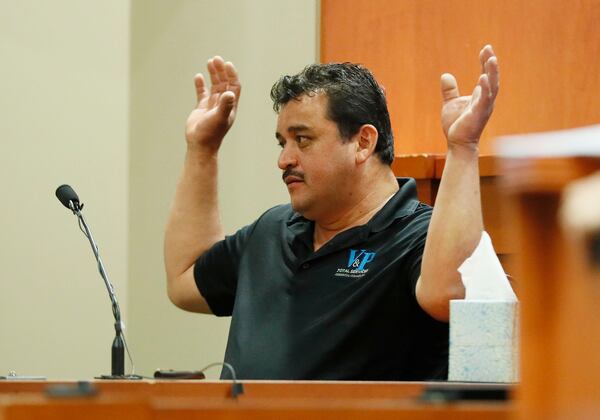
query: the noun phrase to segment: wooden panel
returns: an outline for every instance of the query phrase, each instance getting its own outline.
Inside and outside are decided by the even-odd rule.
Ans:
[[[600,169],[600,159],[586,158],[519,159],[503,161],[503,189],[510,204],[512,224],[507,227],[513,230],[518,251],[515,255],[520,290],[522,335],[521,348],[521,385],[518,392],[520,419],[542,418],[597,418],[600,411],[599,389],[600,384],[600,327],[597,321],[600,317],[600,286],[594,282],[581,263],[581,250],[576,254],[577,248],[568,241],[558,222],[558,214],[562,191],[569,182],[588,175]]]
[[[173,420],[203,420],[208,418],[216,420],[229,420],[234,419],[255,420],[307,420],[341,419],[349,420],[509,420],[515,416],[515,404],[498,402],[463,402],[424,404],[418,401],[409,401],[377,400],[365,403],[365,400],[304,400],[300,399],[272,401],[256,401],[222,404],[199,400],[172,400],[156,401],[154,407],[156,419]]]
[[[435,169],[436,155],[416,154],[414,155],[406,155],[396,156],[392,164],[392,169],[395,175],[399,177],[408,177],[415,178],[417,185],[417,192],[419,200],[429,205],[433,205],[438,190],[439,182],[435,175]]]
[[[495,250],[498,254],[503,255],[502,262],[506,262],[508,254],[515,252],[516,248],[510,232],[506,227],[508,221],[502,197],[498,190],[498,182],[500,173],[496,158],[488,155],[479,157],[480,182],[483,218],[485,228],[492,239]],[[445,155],[435,154],[413,155],[396,156],[392,168],[396,176],[405,176],[415,178],[417,182],[418,196],[419,200],[430,205],[434,205],[445,162]],[[510,273],[509,264],[504,264],[505,270]]]
[[[6,395],[0,396],[0,420],[30,420],[34,419],[53,420],[77,420],[81,419],[92,420],[118,419],[137,420],[149,420],[153,418],[152,411],[148,402],[128,395],[101,395],[90,398],[82,398],[50,399],[42,395],[34,394],[24,394],[20,395]]]
[[[497,158],[491,155],[480,155],[479,158],[479,173],[480,177],[491,177],[500,176],[500,171],[497,162]],[[441,154],[436,154],[438,155],[433,155],[435,159],[435,177],[441,179],[445,165],[445,155]]]
[[[440,106],[439,77],[443,72],[451,72],[456,75],[464,95],[473,88],[479,73],[478,52],[483,45],[491,43],[499,56],[501,71],[501,90],[494,115],[484,134],[481,147],[482,154],[492,154],[491,139],[501,134],[553,130],[600,122],[600,45],[600,0],[505,0],[321,0],[321,62],[348,61],[363,63],[371,69],[386,89],[395,136],[396,154],[413,153],[445,153],[446,147],[439,121]]]
[[[423,154],[414,154],[412,155],[396,155],[391,167],[396,176],[405,177],[411,177],[417,179],[431,179],[436,178],[436,161],[439,157],[437,155]]]
[[[422,392],[427,382],[394,382],[308,381],[248,381],[244,380],[244,398],[323,398],[350,399],[359,398],[368,399],[372,398],[379,399],[417,398]],[[231,381],[151,380],[130,381],[108,380],[96,380],[90,382],[99,393],[116,394],[125,394],[144,396],[163,396],[186,397],[201,395],[206,398],[219,399],[230,399]],[[77,381],[11,381],[0,381],[0,395],[9,393],[13,394],[42,393],[49,387],[57,385],[76,385]]]
[[[57,385],[57,382],[0,382],[0,420],[16,420],[36,418],[69,420],[76,419],[126,418],[131,420],[140,419],[262,419],[323,419],[328,418],[351,419],[443,419],[506,420],[514,417],[515,405],[511,402],[423,402],[418,399],[427,383],[419,382],[346,382],[244,381],[245,392],[236,400],[229,397],[230,382],[176,381],[138,381],[134,382],[114,381],[99,381],[94,383],[98,390],[98,395],[82,398],[51,399],[41,394],[47,385]],[[461,387],[461,384],[448,385]]]

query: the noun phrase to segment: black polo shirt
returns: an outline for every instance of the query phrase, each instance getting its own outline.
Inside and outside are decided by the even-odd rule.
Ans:
[[[448,324],[434,321],[416,303],[415,286],[420,273],[421,260],[432,209],[416,200],[416,185],[413,179],[398,178],[400,189],[368,223],[340,233],[317,251],[313,251],[314,224],[293,211],[290,205],[281,205],[268,210],[256,221],[216,244],[197,260],[194,273],[197,285],[215,315],[232,317],[225,360],[234,366],[238,377],[248,379],[390,380],[420,380],[444,378],[447,365],[448,339]],[[223,369],[222,378],[229,378],[228,372]]]

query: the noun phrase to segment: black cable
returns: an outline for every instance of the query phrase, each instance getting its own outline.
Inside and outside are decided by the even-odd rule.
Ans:
[[[186,370],[182,371],[176,370],[167,370],[159,369],[154,372],[154,379],[179,380],[190,380],[205,379],[205,374],[204,372],[210,368],[217,366],[223,366],[229,370],[232,378],[232,388],[231,392],[232,398],[236,399],[238,395],[243,394],[244,392],[243,384],[237,380],[237,377],[233,366],[225,362],[216,362],[208,365],[202,369],[194,371],[190,371]]]
[[[226,362],[214,362],[201,369],[200,372],[204,372],[208,369],[217,366],[222,366],[228,369],[231,375],[232,379],[232,398],[237,399],[237,396],[243,394],[244,392],[243,384],[240,382],[238,382],[235,370],[232,365]]]

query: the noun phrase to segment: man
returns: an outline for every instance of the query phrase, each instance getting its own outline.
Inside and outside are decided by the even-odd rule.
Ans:
[[[442,377],[447,361],[449,300],[465,296],[457,268],[474,249],[483,230],[478,175],[478,140],[491,113],[498,88],[498,63],[490,45],[480,51],[482,73],[471,96],[459,96],[456,80],[449,74],[442,75],[442,127],[449,143],[446,163],[434,211],[416,200],[414,180],[395,178],[390,167],[393,156],[393,141],[384,93],[368,70],[351,64],[312,65],[298,75],[281,77],[270,92],[278,115],[276,137],[282,150],[278,161],[292,204],[269,209],[255,222],[225,239],[219,220],[217,193],[217,156],[222,140],[235,119],[241,87],[234,65],[216,56],[207,65],[212,85],[209,92],[202,75],[195,76],[198,105],[189,116],[186,128],[187,153],[164,238],[168,295],[174,304],[185,310],[233,317],[224,361],[232,363],[241,378],[284,379],[424,380]]]

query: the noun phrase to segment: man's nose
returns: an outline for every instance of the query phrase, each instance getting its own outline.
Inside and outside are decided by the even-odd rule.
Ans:
[[[278,162],[278,166],[282,171],[288,168],[297,166],[297,158],[295,152],[286,144],[282,149],[279,156]]]

